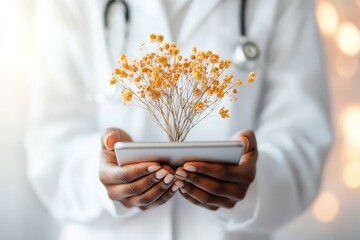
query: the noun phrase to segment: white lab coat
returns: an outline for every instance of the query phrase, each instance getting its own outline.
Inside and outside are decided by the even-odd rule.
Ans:
[[[113,66],[108,60],[103,22],[105,0],[38,0],[36,8],[37,16],[37,40],[39,59],[37,75],[31,80],[30,123],[26,141],[28,156],[28,177],[40,199],[56,218],[64,222],[60,239],[96,240],[131,239],[181,240],[188,239],[269,239],[271,232],[288,222],[307,208],[317,194],[323,165],[331,140],[327,98],[327,89],[324,73],[321,46],[315,22],[313,0],[249,0],[246,18],[249,38],[258,44],[261,54],[257,67],[253,70],[258,76],[256,83],[241,88],[238,102],[227,103],[231,114],[231,119],[211,118],[207,119],[191,132],[187,140],[228,140],[233,133],[243,129],[254,129],[258,140],[259,156],[257,167],[257,176],[245,199],[230,210],[209,211],[193,205],[185,200],[178,194],[165,205],[146,211],[125,208],[119,203],[110,200],[98,177],[101,132],[107,127],[118,127],[124,129],[137,141],[166,141],[166,136],[141,109],[125,106],[116,101],[99,104],[86,101],[87,97],[100,93],[109,96],[114,92],[107,86]],[[203,50],[211,50],[220,54],[222,58],[229,58],[231,49],[239,35],[239,0],[193,0],[176,43],[186,56],[193,46]],[[138,56],[138,48],[142,42],[147,40],[150,33],[164,34],[167,40],[171,40],[171,33],[162,0],[128,0],[131,11],[130,35],[127,53],[130,58]],[[122,12],[118,11],[119,28],[114,33],[120,44],[122,34],[121,30]],[[232,67],[231,72],[243,79],[248,74]]]

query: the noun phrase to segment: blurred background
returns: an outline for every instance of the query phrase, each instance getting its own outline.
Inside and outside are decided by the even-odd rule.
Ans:
[[[317,199],[307,211],[282,229],[275,236],[276,240],[294,239],[323,240],[341,239],[348,240],[360,239],[360,85],[360,0],[317,0],[317,17],[319,26],[323,36],[330,88],[334,134],[334,143],[325,168],[321,192]],[[59,225],[51,217],[39,202],[26,181],[25,172],[25,164],[23,145],[23,134],[25,130],[27,113],[28,74],[32,67],[33,49],[33,24],[34,0],[0,0],[0,180],[1,193],[0,202],[0,239],[23,239],[52,240],[57,239]]]

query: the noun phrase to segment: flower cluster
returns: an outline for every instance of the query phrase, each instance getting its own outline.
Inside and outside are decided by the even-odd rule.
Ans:
[[[199,51],[195,48],[192,49],[192,53],[188,58],[184,58],[176,44],[164,42],[164,37],[161,35],[150,34],[150,42],[157,44],[157,52],[149,52],[143,55],[141,59],[128,60],[127,56],[123,54],[119,57],[118,66],[114,71],[109,85],[116,85],[121,91],[122,98],[124,103],[134,103],[149,112],[156,122],[167,134],[170,141],[183,141],[190,130],[202,120],[210,115],[214,110],[218,109],[222,99],[228,96],[232,101],[237,100],[236,95],[238,91],[236,87],[241,86],[243,82],[240,80],[236,80],[232,74],[223,75],[224,71],[230,68],[231,64],[231,60],[222,60],[219,55],[209,51]],[[223,118],[230,118],[229,110],[224,107],[219,109],[219,115]],[[248,83],[252,83],[256,78],[256,74],[251,72],[247,80]],[[145,43],[139,48],[142,52]]]

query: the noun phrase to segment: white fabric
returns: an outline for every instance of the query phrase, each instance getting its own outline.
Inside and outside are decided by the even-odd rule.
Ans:
[[[178,36],[182,25],[191,4],[192,0],[163,0],[164,2],[165,9],[167,14],[168,21],[171,28],[171,30],[172,36],[174,41],[177,41]]]
[[[106,52],[105,33],[103,26],[103,11],[106,0],[67,0],[59,1],[37,0],[37,39],[39,58],[37,73],[30,83],[31,93],[30,125],[26,140],[28,156],[28,177],[39,197],[55,217],[64,223],[60,239],[110,240],[117,239],[154,239],[159,240],[182,239],[268,239],[271,233],[301,213],[316,196],[320,181],[322,168],[331,139],[328,114],[327,91],[319,36],[315,25],[313,1],[307,0],[286,1],[253,0],[248,2],[247,19],[248,37],[257,43],[262,53],[257,68],[252,70],[258,74],[258,80],[251,86],[243,86],[239,94],[239,101],[225,104],[230,107],[231,119],[208,118],[190,133],[188,140],[227,140],[236,132],[243,129],[255,129],[258,141],[259,155],[256,180],[251,186],[245,199],[230,210],[224,209],[213,212],[194,206],[177,194],[168,204],[146,211],[124,208],[121,204],[110,201],[104,188],[98,179],[98,172],[101,133],[105,127],[117,127],[125,129],[137,141],[165,141],[166,136],[141,109],[124,106],[119,102],[107,102],[100,104],[84,101],[89,94],[114,94],[107,84],[112,68]],[[239,35],[239,0],[193,0],[182,25],[177,42],[184,55],[188,55],[192,47],[217,52],[224,58],[229,58],[231,50]],[[131,11],[131,23],[128,52],[130,59],[138,56],[137,48],[151,33],[164,34],[167,40],[171,41],[171,29],[167,21],[162,0],[128,0]],[[231,72],[244,80],[247,74],[232,67]],[[117,39],[122,39],[120,32]]]

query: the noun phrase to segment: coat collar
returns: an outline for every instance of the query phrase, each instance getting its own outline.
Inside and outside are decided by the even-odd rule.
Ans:
[[[178,41],[180,44],[186,41],[194,31],[205,19],[217,5],[221,0],[190,0],[192,1],[188,12],[185,17],[184,21],[180,30],[179,37]]]
[[[202,22],[206,17],[216,6],[221,0],[189,0],[191,1],[188,12],[185,17],[179,33],[179,37],[176,41],[180,44],[185,42]],[[148,1],[140,0],[136,0],[137,4],[144,7],[145,4],[146,10],[152,18],[151,21],[156,21],[159,29],[164,36],[168,39],[173,39],[170,26],[168,14],[166,11],[166,8],[164,4],[164,0],[146,0]]]

